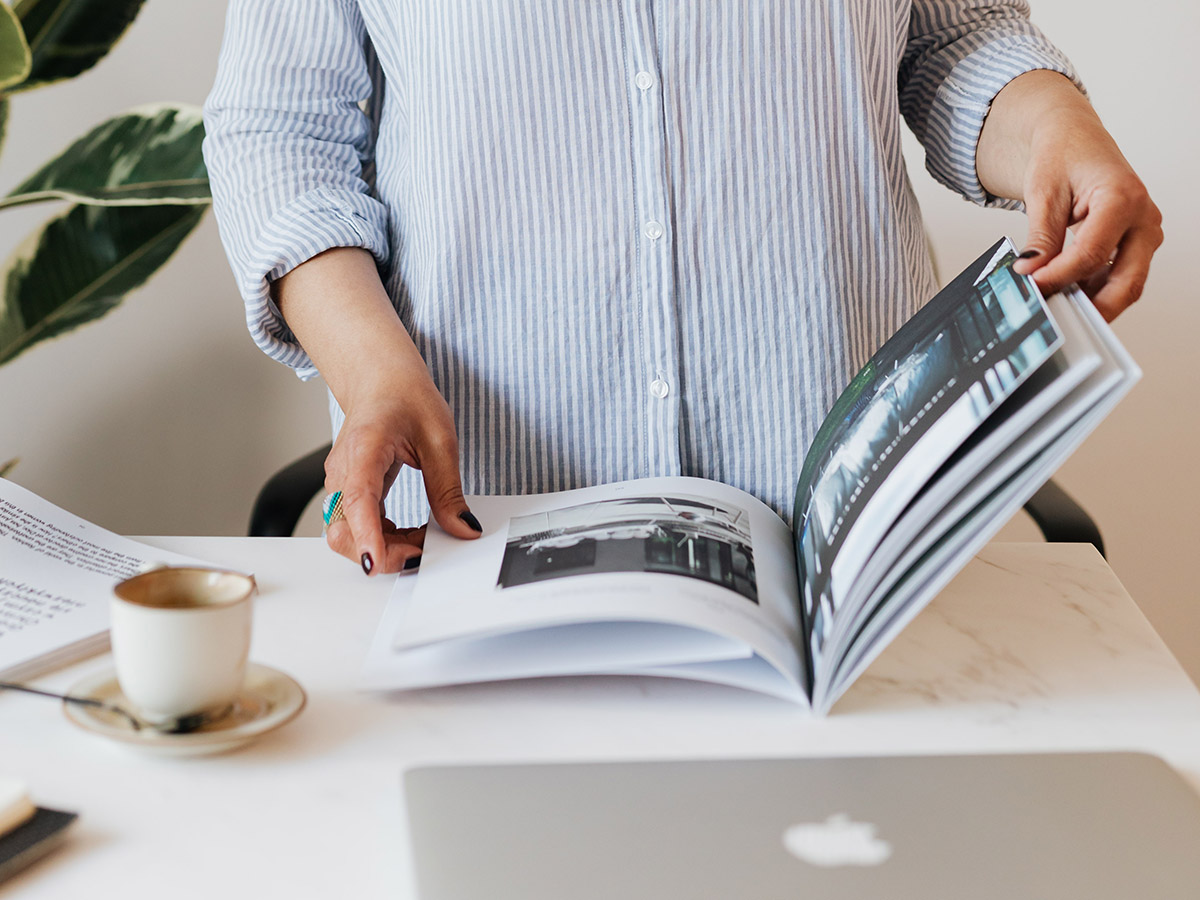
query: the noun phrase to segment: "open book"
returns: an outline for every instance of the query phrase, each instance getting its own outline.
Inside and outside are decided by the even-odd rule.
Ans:
[[[109,604],[114,584],[150,566],[161,564],[189,565],[202,564],[191,558],[155,548],[115,534],[63,510],[9,480],[0,478],[0,681],[22,681],[108,649]]]
[[[551,494],[470,498],[471,509],[492,529],[477,541],[456,541],[431,524],[415,589],[393,593],[366,663],[363,680],[367,688],[396,689],[546,675],[620,673],[674,676],[734,685],[790,699],[824,713],[892,639],[1049,477],[1140,377],[1140,371],[1084,295],[1073,289],[1044,300],[1032,280],[1011,271],[1016,249],[1006,239],[978,259],[890,338],[845,390],[821,426],[804,462],[797,489],[793,528],[757,499],[735,488],[698,478],[651,478]]]

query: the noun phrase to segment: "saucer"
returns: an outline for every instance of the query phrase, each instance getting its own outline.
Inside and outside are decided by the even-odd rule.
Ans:
[[[282,726],[297,716],[306,704],[306,695],[298,683],[282,672],[260,664],[248,663],[244,686],[228,713],[205,723],[195,731],[181,734],[164,733],[149,727],[135,729],[132,723],[120,715],[102,708],[63,703],[64,714],[72,723],[87,731],[150,753],[180,756],[210,754],[225,752]],[[113,668],[76,682],[68,693],[75,696],[91,697],[119,707],[133,708],[120,688]]]

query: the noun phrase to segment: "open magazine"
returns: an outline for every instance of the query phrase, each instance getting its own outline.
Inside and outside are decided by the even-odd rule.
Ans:
[[[794,527],[746,492],[713,481],[680,477],[649,478],[551,494],[471,497],[472,509],[494,529],[477,541],[456,541],[431,524],[415,589],[394,593],[365,664],[366,688],[397,689],[547,675],[620,673],[682,677],[733,685],[787,698],[825,713],[874,658],[1050,476],[1140,377],[1140,371],[1086,297],[1076,288],[1044,300],[1030,278],[1014,274],[1015,246],[1005,239],[979,258],[889,339],[840,396],[810,446],[797,487]]]

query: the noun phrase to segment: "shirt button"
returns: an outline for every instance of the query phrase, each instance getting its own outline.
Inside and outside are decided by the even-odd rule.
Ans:
[[[653,396],[659,399],[663,399],[667,397],[669,393],[669,385],[664,381],[660,379],[655,379],[650,386],[650,390]]]
[[[650,220],[645,223],[643,231],[647,238],[654,241],[662,237],[664,233],[663,226],[658,222],[654,220]]]
[[[648,71],[640,71],[635,76],[634,80],[637,87],[643,91],[650,89],[653,85],[654,81],[653,77]]]

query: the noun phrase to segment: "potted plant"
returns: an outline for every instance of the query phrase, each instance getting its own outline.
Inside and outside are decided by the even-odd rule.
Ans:
[[[40,342],[105,315],[160,268],[199,222],[211,200],[201,149],[203,126],[198,107],[165,103],[131,110],[97,124],[0,199],[0,209],[49,201],[67,206],[27,237],[0,267],[0,366]],[[78,76],[103,59],[135,19],[145,0],[20,0],[12,5],[0,0],[0,150],[5,139],[10,96]],[[12,467],[12,461],[0,464],[0,478]]]

